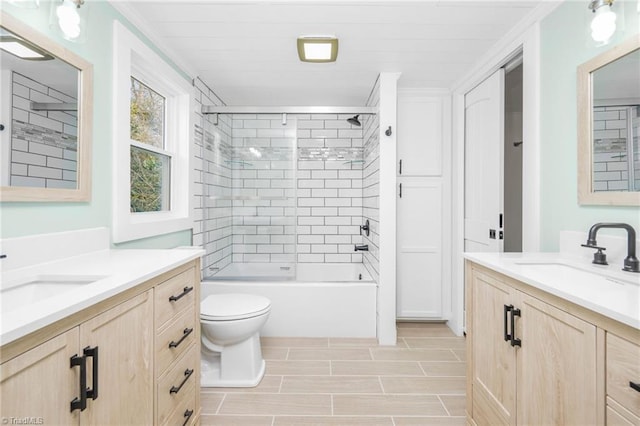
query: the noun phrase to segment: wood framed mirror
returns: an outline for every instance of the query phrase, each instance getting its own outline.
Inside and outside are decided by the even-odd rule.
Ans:
[[[636,206],[640,205],[640,143],[639,139],[640,119],[640,34],[614,47],[579,66],[577,71],[578,131],[578,195],[579,203],[585,205],[605,205]]]
[[[0,120],[0,202],[85,202],[91,200],[91,156],[93,105],[93,65],[5,12],[1,12],[0,37],[2,44],[0,51],[0,83],[1,87],[0,104],[1,111]]]

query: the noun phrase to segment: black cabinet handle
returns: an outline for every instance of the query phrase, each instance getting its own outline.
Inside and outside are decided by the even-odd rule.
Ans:
[[[404,160],[400,159],[399,162],[399,174],[402,175],[402,161]]]
[[[87,389],[87,397],[94,400],[98,398],[98,370],[99,372],[98,363],[98,346],[93,348],[87,347],[83,350],[85,357],[92,357],[92,379],[93,389]]]
[[[639,392],[640,392],[640,384],[636,383],[630,381],[629,384],[631,388]]]
[[[399,198],[402,198],[402,183],[400,183],[399,186]]]
[[[186,426],[189,421],[190,417],[193,415],[194,411],[195,410],[189,410],[187,409],[184,413],[185,420],[183,424],[183,426]]]
[[[183,334],[182,336],[177,342],[172,340],[169,344],[169,348],[175,348],[179,346],[184,340],[187,336],[192,333],[194,329],[192,328],[186,328],[183,330]]]
[[[180,385],[178,387],[174,386],[173,385],[170,389],[170,394],[176,393],[177,394],[188,380],[190,378],[194,371],[194,369],[186,369],[184,373],[184,378]]]
[[[194,287],[193,286],[189,287],[187,286],[186,288],[185,286],[182,293],[176,296],[173,295],[169,297],[169,301],[172,302],[176,301],[183,297],[194,289]]]
[[[78,366],[80,367],[80,396],[73,399],[70,404],[70,411],[72,412],[78,409],[82,411],[86,410],[87,402],[86,372],[86,359],[84,356],[80,357],[77,354],[70,358],[70,368]]]
[[[522,346],[521,344],[521,340],[515,337],[515,318],[516,316],[520,317],[521,313],[520,309],[512,309],[511,312],[511,341],[510,343],[512,347],[517,346]]]
[[[504,325],[504,341],[510,341],[511,339],[511,334],[508,333],[508,315],[510,311],[514,308],[513,305],[503,305],[504,307],[504,319],[503,317]]]

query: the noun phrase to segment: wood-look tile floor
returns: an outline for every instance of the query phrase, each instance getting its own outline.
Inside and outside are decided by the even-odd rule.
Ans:
[[[252,388],[202,388],[201,395],[202,410],[201,425],[263,425],[267,426],[328,425],[366,425],[373,426],[436,425],[451,426],[464,425],[465,389],[465,338],[456,337],[445,324],[398,323],[398,342],[396,347],[378,346],[375,339],[305,338],[262,338],[263,355],[267,363],[266,374],[259,386]]]

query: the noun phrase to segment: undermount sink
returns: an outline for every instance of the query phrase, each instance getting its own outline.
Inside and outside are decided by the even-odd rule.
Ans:
[[[3,311],[11,311],[27,304],[32,304],[51,297],[66,293],[81,286],[87,285],[106,277],[101,276],[71,275],[39,275],[22,282],[19,282],[6,288],[0,290],[0,299]]]
[[[615,271],[615,274],[608,270],[600,270],[589,265],[582,267],[558,261],[520,261],[514,263],[518,265],[556,279],[587,281],[592,281],[592,282],[605,280],[611,282],[621,284],[631,284],[640,285],[640,277],[632,276],[625,277],[623,272]]]

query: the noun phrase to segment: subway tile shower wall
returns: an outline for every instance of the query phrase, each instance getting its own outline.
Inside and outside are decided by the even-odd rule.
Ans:
[[[354,251],[354,245],[363,243],[359,226],[363,224],[363,173],[364,155],[363,130],[348,123],[350,115],[332,114],[289,114],[284,122],[281,114],[219,114],[217,118],[213,115],[200,115],[195,127],[195,219],[193,244],[204,246],[203,276],[213,275],[232,262],[269,262],[278,263],[301,262],[363,262],[363,253]],[[201,105],[223,105],[222,101],[200,79],[194,81],[199,112]],[[370,179],[378,177],[374,171]]]
[[[298,115],[297,184],[297,261],[321,263],[348,262],[362,263],[362,254],[354,252],[354,244],[362,244],[359,226],[363,224],[362,213],[362,185],[363,147],[362,128],[353,126],[346,121],[351,116],[339,114],[312,114],[310,115]]]
[[[364,161],[363,176],[363,192],[362,196],[363,210],[363,220],[369,220],[370,224],[370,234],[368,237],[364,236],[364,243],[368,244],[370,250],[364,253],[363,263],[376,282],[379,282],[379,209],[380,191],[379,182],[380,176],[379,143],[380,124],[378,115],[373,115],[364,117],[363,128],[364,151],[363,156]],[[379,93],[379,81],[377,81],[371,93],[367,102],[367,106],[372,107],[378,107],[380,98]]]
[[[640,147],[639,140],[640,118],[640,108],[636,106],[627,107],[594,107],[594,191],[626,191],[640,188]],[[635,180],[631,180],[629,174],[629,165],[628,156],[630,155],[629,142],[633,145],[633,163]],[[628,140],[631,135],[632,141]]]
[[[31,109],[31,102],[50,103],[74,103],[77,99],[34,81],[16,72],[11,72],[12,84],[11,156],[10,185],[19,186],[74,189],[77,185],[77,111],[38,111]]]

